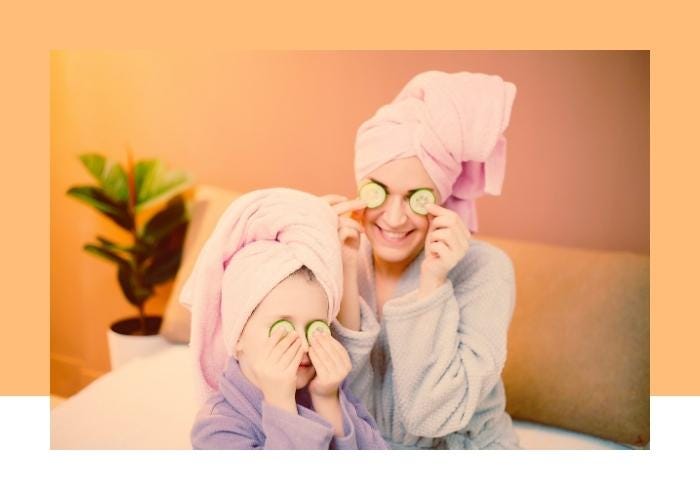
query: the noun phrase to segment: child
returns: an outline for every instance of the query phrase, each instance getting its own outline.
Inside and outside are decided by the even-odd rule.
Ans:
[[[194,449],[387,449],[372,417],[349,391],[344,380],[351,368],[348,352],[332,336],[328,325],[338,313],[342,283],[342,270],[335,215],[325,202],[312,195],[291,189],[276,188],[252,192],[235,200],[224,213],[199,255],[192,274],[183,288],[180,300],[192,312],[191,348],[195,356],[196,374],[203,404],[190,433]]]

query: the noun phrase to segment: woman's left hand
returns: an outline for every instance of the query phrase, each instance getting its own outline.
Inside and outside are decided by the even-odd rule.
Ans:
[[[435,204],[427,204],[426,208],[432,217],[425,242],[425,258],[421,267],[420,290],[424,293],[428,293],[444,283],[450,270],[463,258],[469,247],[469,241],[471,234],[459,216],[453,211]]]

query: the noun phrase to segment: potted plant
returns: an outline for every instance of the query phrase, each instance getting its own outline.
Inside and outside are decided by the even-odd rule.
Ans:
[[[145,315],[145,302],[155,294],[155,286],[166,282],[174,277],[180,265],[184,239],[189,221],[189,212],[182,193],[191,186],[192,180],[186,172],[168,171],[158,159],[147,159],[134,162],[130,153],[126,170],[119,163],[109,162],[102,154],[82,154],[79,159],[98,184],[70,187],[67,194],[93,207],[127,232],[129,236],[129,243],[118,243],[101,236],[96,237],[97,241],[83,245],[85,251],[117,265],[117,279],[125,298],[138,309],[138,315],[113,322],[108,332],[108,339],[112,369],[134,357],[152,352],[162,347],[164,342],[158,334],[162,317]],[[146,221],[142,221],[144,213],[160,205],[165,205]]]

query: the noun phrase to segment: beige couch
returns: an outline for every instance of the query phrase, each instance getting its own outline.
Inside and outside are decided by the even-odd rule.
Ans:
[[[517,292],[516,308],[509,335],[509,351],[504,373],[509,413],[516,419],[535,422],[583,433],[622,443],[644,446],[649,443],[649,257],[622,252],[606,252],[564,248],[477,235],[476,237],[493,243],[510,255],[516,270]],[[221,213],[238,193],[209,186],[200,186],[193,195],[192,218],[186,241],[182,264],[166,309],[161,333],[172,342],[187,343],[189,335],[189,316],[177,300],[182,284],[189,274],[199,251]]]

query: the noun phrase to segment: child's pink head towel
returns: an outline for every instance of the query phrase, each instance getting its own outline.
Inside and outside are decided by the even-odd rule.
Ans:
[[[452,74],[439,71],[428,71],[414,76],[391,103],[383,106],[358,129],[355,147],[355,175],[358,183],[375,169],[390,161],[411,156],[417,156],[438,189],[444,206],[457,212],[474,232],[478,227],[474,199],[486,193],[500,195],[505,172],[506,154],[506,140],[503,134],[509,123],[513,103],[516,93],[516,86],[496,75],[462,72]]]
[[[190,348],[194,356],[198,395],[202,400],[218,389],[218,381],[228,358],[233,355],[236,343],[249,317],[260,302],[282,280],[303,266],[308,267],[324,289],[328,298],[328,321],[332,320],[338,313],[342,290],[342,266],[337,233],[337,217],[328,204],[315,195],[291,189],[275,188],[251,192],[238,198],[225,210],[197,258],[192,272],[183,287],[179,299],[191,312]]]

